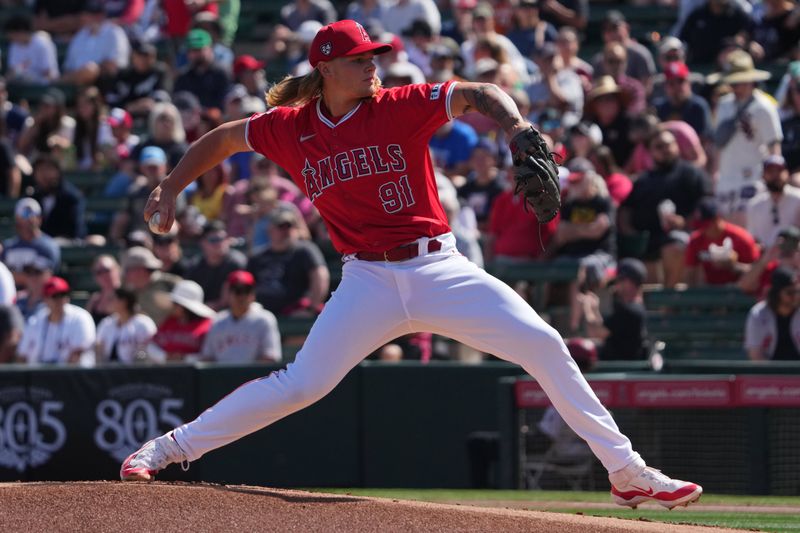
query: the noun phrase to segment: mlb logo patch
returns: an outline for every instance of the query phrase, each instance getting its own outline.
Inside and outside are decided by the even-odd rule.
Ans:
[[[431,97],[430,95],[430,100],[436,100],[439,98],[442,84],[437,84],[432,87]]]
[[[320,50],[323,54],[327,56],[331,54],[332,49],[332,45],[331,42],[325,42],[320,46]]]

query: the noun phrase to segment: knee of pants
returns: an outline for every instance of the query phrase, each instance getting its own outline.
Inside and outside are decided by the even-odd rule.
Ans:
[[[335,386],[337,382],[330,382],[324,379],[310,379],[299,376],[295,376],[286,386],[284,392],[284,400],[291,406],[296,409],[301,409],[314,403],[319,400],[331,391]]]
[[[535,329],[530,335],[525,336],[527,347],[524,351],[525,357],[534,362],[545,360],[551,360],[555,357],[564,357],[568,358],[569,354],[564,341],[559,332],[549,325],[545,325],[544,327]]]

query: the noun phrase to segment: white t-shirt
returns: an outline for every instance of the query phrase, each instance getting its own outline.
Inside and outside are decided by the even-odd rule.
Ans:
[[[82,351],[80,362],[82,366],[92,366],[94,362],[93,348],[96,333],[94,322],[90,314],[85,310],[67,302],[65,306],[63,319],[56,324],[49,321],[50,312],[49,308],[45,306],[30,317],[25,326],[18,350],[19,355],[26,359],[28,363],[67,363],[71,352]]]
[[[59,77],[59,70],[55,45],[47,32],[38,31],[33,33],[28,44],[10,43],[8,57],[8,71],[16,78],[35,83],[46,84]]]
[[[0,262],[0,305],[12,305],[16,300],[16,288],[12,273],[4,263]]]
[[[777,204],[773,202],[771,194],[767,191],[759,194],[750,201],[747,206],[747,223],[746,228],[763,247],[768,248],[774,244],[780,231],[789,226],[795,226],[800,227],[800,189],[787,184]]]
[[[393,2],[384,9],[381,18],[381,22],[385,30],[398,36],[402,36],[403,32],[411,27],[412,23],[418,19],[425,20],[430,26],[434,35],[438,35],[441,31],[441,15],[434,1],[432,0],[409,0],[403,4],[397,2]]]
[[[719,161],[719,180],[716,191],[718,195],[732,191],[740,191],[746,186],[759,187],[762,170],[762,162],[767,154],[767,146],[774,142],[779,142],[783,139],[781,124],[776,107],[764,94],[757,90],[753,94],[754,98],[746,108],[745,115],[749,116],[753,134],[749,136],[738,123],[734,135],[725,147],[721,149]],[[738,106],[733,94],[727,94],[720,99],[717,117],[717,124],[736,115]]]
[[[130,50],[130,45],[124,30],[115,24],[107,21],[102,23],[97,32],[93,33],[86,27],[80,30],[70,41],[63,66],[66,73],[80,69],[88,63],[93,62],[99,65],[106,60],[112,61],[121,69],[128,66]]]
[[[126,323],[120,325],[118,316],[114,314],[105,318],[99,323],[97,331],[97,341],[100,346],[99,355],[102,363],[111,361],[113,348],[116,343],[118,361],[122,363],[130,363],[135,362],[137,353],[146,350],[147,345],[157,331],[157,327],[151,318],[142,314],[133,315]]]

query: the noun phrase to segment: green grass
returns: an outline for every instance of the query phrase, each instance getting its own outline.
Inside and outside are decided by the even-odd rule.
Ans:
[[[501,502],[554,502],[548,511],[592,516],[611,517],[636,520],[640,519],[658,522],[712,526],[774,532],[800,531],[800,497],[775,496],[703,495],[701,502],[707,505],[723,505],[740,507],[741,511],[704,510],[698,507],[668,511],[644,507],[638,510],[618,509],[571,508],[560,507],[559,502],[584,503],[611,503],[608,492],[531,491],[511,490],[385,489],[311,489],[323,492],[408,500],[416,500],[432,502],[457,502],[462,503],[494,501]],[[747,506],[763,506],[798,507],[798,513],[749,512]]]

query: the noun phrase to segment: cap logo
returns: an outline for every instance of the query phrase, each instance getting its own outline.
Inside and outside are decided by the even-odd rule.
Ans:
[[[371,40],[368,34],[364,28],[360,23],[356,23],[356,25],[361,35],[363,41],[366,42],[371,42]]]
[[[332,46],[331,42],[325,42],[320,46],[320,50],[324,55],[328,56],[331,54],[332,50]]]

